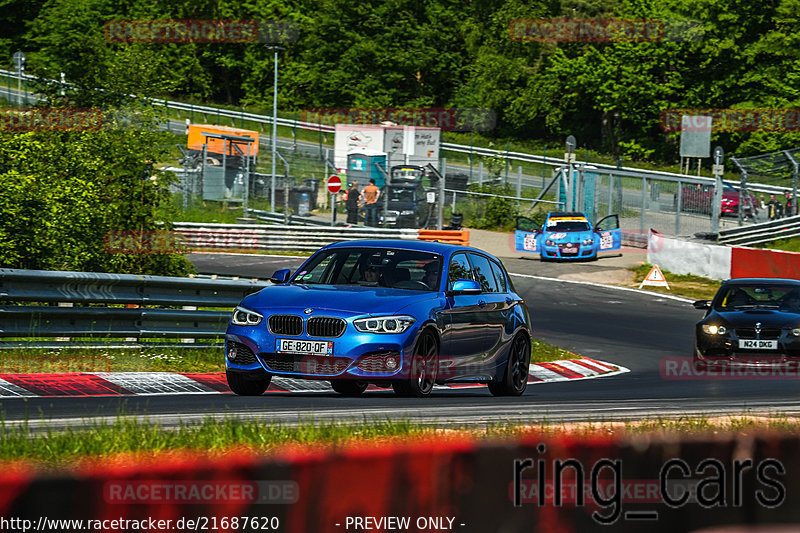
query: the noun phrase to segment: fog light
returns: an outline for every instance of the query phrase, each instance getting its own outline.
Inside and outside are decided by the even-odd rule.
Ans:
[[[228,351],[228,357],[231,361],[235,360],[237,354],[236,353],[236,348],[235,346],[231,346]]]
[[[394,357],[390,357],[386,359],[385,365],[388,370],[393,370],[398,367],[396,366],[398,365],[397,361]]]
[[[796,328],[791,331],[792,335],[796,336],[800,336],[800,328]]]

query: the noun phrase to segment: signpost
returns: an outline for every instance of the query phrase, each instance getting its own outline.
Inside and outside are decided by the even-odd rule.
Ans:
[[[331,195],[331,226],[335,226],[336,202],[336,194],[341,190],[342,184],[341,178],[337,175],[333,175],[328,178],[326,186],[328,190]]]
[[[712,233],[717,233],[719,229],[719,221],[721,214],[721,207],[723,190],[722,177],[724,169],[723,163],[724,159],[724,150],[720,145],[714,148],[713,157],[713,164],[712,169],[715,179],[715,185],[713,197],[712,214],[712,222],[711,229]],[[739,202],[740,209],[743,209],[742,201]],[[743,196],[739,198],[743,201]]]
[[[574,193],[574,185],[573,164],[576,158],[575,151],[577,143],[576,139],[573,135],[569,135],[565,141],[565,150],[564,159],[567,164],[567,168],[564,174],[563,184],[564,198],[565,201],[564,206],[565,211],[571,211],[575,208],[573,195]]]

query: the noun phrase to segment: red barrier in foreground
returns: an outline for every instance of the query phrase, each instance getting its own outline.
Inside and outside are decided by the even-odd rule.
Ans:
[[[782,278],[795,279],[800,278],[800,253],[733,247],[731,258],[731,278],[759,277],[764,278]]]
[[[650,533],[688,531],[716,525],[800,522],[800,455],[800,437],[791,435],[752,435],[673,438],[642,435],[620,440],[602,437],[543,439],[533,435],[516,440],[480,443],[462,438],[377,446],[358,445],[332,451],[320,447],[290,448],[277,455],[259,455],[247,450],[209,456],[176,453],[137,458],[106,459],[57,473],[35,472],[26,465],[7,466],[0,477],[0,529],[27,531],[258,531],[317,532],[376,531],[547,532],[621,531]]]

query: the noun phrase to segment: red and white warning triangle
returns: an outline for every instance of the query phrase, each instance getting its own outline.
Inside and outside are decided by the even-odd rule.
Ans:
[[[640,288],[646,285],[653,286],[661,286],[665,287],[669,290],[669,286],[665,277],[660,269],[658,265],[654,265],[641,283],[639,287]]]

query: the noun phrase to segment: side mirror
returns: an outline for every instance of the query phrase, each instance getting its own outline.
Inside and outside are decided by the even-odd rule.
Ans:
[[[454,282],[452,287],[449,293],[454,295],[461,294],[478,294],[482,293],[480,285],[476,282],[472,280],[463,279],[459,279]]]
[[[693,303],[693,306],[695,309],[706,310],[711,308],[711,301],[709,300],[698,300]]]
[[[287,282],[291,276],[291,269],[281,269],[274,272],[272,276],[268,280],[272,282],[278,284]]]

